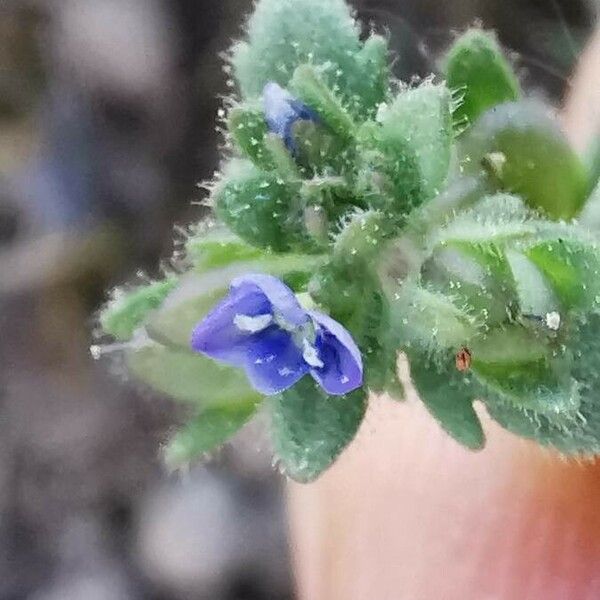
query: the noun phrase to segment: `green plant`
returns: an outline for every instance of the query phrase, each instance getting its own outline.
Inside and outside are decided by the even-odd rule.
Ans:
[[[234,46],[230,60],[240,94],[232,99],[227,119],[228,149],[222,172],[209,193],[217,223],[199,225],[186,241],[186,254],[166,280],[123,293],[108,303],[100,318],[105,332],[121,340],[132,373],[153,387],[193,406],[196,415],[166,450],[167,460],[176,465],[225,441],[262,406],[271,416],[275,453],[285,473],[301,481],[311,481],[327,468],[354,436],[362,420],[368,392],[384,392],[400,400],[404,394],[395,369],[399,351],[408,356],[412,380],[427,408],[449,434],[471,449],[482,448],[486,439],[472,401],[481,399],[490,415],[507,429],[571,455],[600,453],[600,316],[600,250],[597,242],[599,189],[591,193],[592,174],[569,145],[549,108],[523,96],[518,80],[492,34],[476,29],[468,31],[447,51],[443,72],[413,87],[391,78],[386,38],[373,34],[365,42],[344,0],[260,0],[247,25],[246,39]],[[364,375],[352,392],[332,397],[306,376],[265,400],[240,370],[195,353],[189,345],[192,332],[218,302],[227,303],[229,285],[249,273],[269,274],[284,281],[310,316],[315,308],[344,326],[360,350]],[[278,321],[277,311],[244,321],[240,331],[254,335],[276,323],[284,335],[318,344],[319,322],[306,319],[297,331]],[[321,359],[310,354],[302,374],[320,368]]]

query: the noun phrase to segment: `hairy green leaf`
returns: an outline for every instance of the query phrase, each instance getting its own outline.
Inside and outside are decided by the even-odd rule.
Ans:
[[[523,252],[540,270],[546,277],[565,308],[570,309],[589,309],[597,307],[600,303],[600,251],[595,242],[559,238],[559,239],[542,242],[529,247]]]
[[[491,326],[504,321],[510,317],[517,299],[511,274],[503,252],[493,243],[477,243],[453,241],[437,247],[429,260],[425,262],[422,268],[422,280],[431,288],[452,297],[457,304],[464,307],[481,325]]]
[[[309,377],[305,377],[292,388],[268,400],[272,418],[272,435],[275,454],[284,472],[293,479],[300,482],[308,482],[315,479],[334,462],[342,451],[355,436],[364,416],[366,408],[366,393],[360,389],[345,396],[327,396],[319,386]]]
[[[234,398],[232,401],[224,404],[207,408],[189,422],[170,440],[165,449],[164,456],[165,462],[172,468],[184,466],[192,460],[204,454],[213,450],[224,443],[232,436],[255,414],[258,405],[254,398]]]
[[[315,111],[326,125],[343,140],[348,141],[353,139],[356,128],[350,116],[341,103],[322,80],[316,70],[309,65],[301,65],[295,71],[289,86],[296,96]]]
[[[469,30],[454,42],[445,59],[444,71],[448,87],[460,94],[461,99],[454,113],[455,121],[460,128],[473,123],[487,110],[501,103],[517,100],[519,96],[519,84],[513,69],[504,55],[493,33],[474,28]]]
[[[300,201],[299,190],[299,183],[286,182],[274,173],[261,172],[251,162],[234,160],[227,165],[224,177],[212,193],[217,216],[238,235],[247,242],[258,247],[280,252],[289,251],[294,248],[313,249],[315,244],[311,241],[305,228],[303,215],[304,207]]]
[[[479,419],[473,407],[473,401],[476,395],[476,388],[468,377],[463,376],[454,367],[454,356],[446,355],[443,361],[431,361],[426,354],[411,351],[408,353],[410,365],[411,379],[421,399],[434,418],[438,421],[444,430],[460,443],[474,450],[482,448],[485,442],[485,436]]]
[[[391,177],[396,192],[402,194],[422,192],[421,200],[429,199],[437,195],[448,174],[453,136],[451,113],[451,98],[449,90],[445,86],[426,83],[417,88],[401,91],[392,103],[381,108],[377,118],[381,126],[378,136],[377,144],[383,153],[385,172]],[[411,202],[414,206],[419,199],[415,199]],[[416,183],[420,189],[414,191]]]
[[[275,81],[286,88],[298,64],[310,63],[322,67],[327,86],[339,92],[347,105],[356,113],[363,113],[374,107],[383,100],[386,52],[383,37],[362,44],[359,38],[359,28],[352,16],[349,6],[342,0],[260,0],[248,22],[247,29],[247,40],[234,45],[232,60],[235,75],[244,97],[255,97],[260,95],[265,84],[269,81]]]
[[[553,420],[532,410],[521,409],[507,402],[489,402],[487,407],[489,414],[504,427],[518,435],[531,438],[544,445],[551,446],[568,455],[585,456],[592,456],[600,453],[600,376],[598,368],[600,357],[600,315],[588,315],[577,320],[571,328],[568,340],[568,349],[573,355],[571,374],[579,386],[580,404],[578,413],[570,420],[563,422]]]
[[[445,294],[422,286],[412,281],[408,280],[389,295],[391,328],[399,336],[401,344],[405,347],[411,347],[426,354],[438,353],[450,349],[457,350],[468,342],[477,332],[477,323],[475,317],[466,310],[454,303],[452,298]]]
[[[248,103],[246,104],[239,104],[235,106],[229,111],[227,121],[227,128],[232,137],[241,151],[259,167],[270,171],[274,165],[271,157],[265,146],[264,141],[268,131],[263,109],[258,103]]]
[[[135,330],[142,326],[145,320],[151,313],[159,308],[167,296],[177,284],[177,277],[171,276],[164,280],[144,285],[130,291],[126,291],[118,289],[113,292],[113,296],[100,314],[100,323],[103,331],[119,340],[124,341],[131,339]]]
[[[472,355],[471,369],[489,396],[489,392],[497,395],[504,401],[514,404],[523,409],[530,409],[552,420],[562,421],[576,417],[580,402],[578,386],[569,373],[569,358],[561,351],[560,344],[552,343],[540,332],[534,329],[514,324],[495,329],[472,341],[469,347]]]
[[[208,229],[200,227],[196,232],[192,233],[185,243],[186,257],[194,266],[197,271],[207,271],[212,269],[221,268],[237,262],[250,261],[268,256],[264,251],[249,245],[230,232],[223,228],[216,228]]]
[[[493,244],[501,248],[509,243],[534,236],[547,227],[547,222],[537,219],[524,205],[519,197],[507,194],[495,194],[483,198],[469,209],[461,212],[453,219],[449,220],[445,225],[432,231],[429,236],[428,243],[429,248],[458,243],[481,244]]]

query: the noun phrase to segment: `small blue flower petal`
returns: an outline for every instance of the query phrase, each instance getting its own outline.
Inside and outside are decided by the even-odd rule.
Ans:
[[[270,303],[272,308],[269,312],[274,313],[279,319],[283,321],[291,327],[299,327],[309,322],[309,316],[299,303],[293,291],[280,280],[274,276],[263,274],[249,274],[234,279],[231,284],[231,290],[240,293],[253,293],[260,292],[267,298]]]
[[[275,327],[271,327],[260,335],[257,335],[248,349],[245,366],[247,375],[253,387],[265,395],[274,395],[292,386],[309,371],[309,367],[303,359],[301,351],[294,342],[292,336],[287,332]]]
[[[310,315],[318,328],[315,342],[315,349],[323,366],[311,368],[311,374],[326,392],[332,395],[341,395],[346,394],[361,386],[363,382],[363,367],[361,354],[351,335],[341,324],[324,314],[311,310]]]
[[[295,152],[295,143],[293,137],[293,127],[296,122],[303,120],[317,122],[319,121],[318,115],[309,107],[294,97],[286,90],[274,82],[270,82],[265,85],[263,92],[263,102],[266,122],[270,131],[282,138],[286,146],[291,152]]]
[[[257,286],[250,289],[241,287],[231,289],[230,293],[211,310],[193,330],[191,340],[191,346],[194,351],[206,354],[210,357],[235,366],[244,366],[248,345],[252,340],[252,335],[238,327],[235,323],[236,315],[244,315],[250,317],[255,317],[260,315],[271,314],[272,306],[265,294]]]
[[[276,394],[294,385],[298,380],[309,372],[330,395],[344,395],[362,385],[363,370],[360,352],[348,331],[340,324],[326,315],[316,312],[307,312],[300,305],[293,291],[276,277],[262,274],[252,274],[235,278],[230,285],[230,293],[192,330],[191,349],[234,366],[244,368],[253,387],[266,395]]]

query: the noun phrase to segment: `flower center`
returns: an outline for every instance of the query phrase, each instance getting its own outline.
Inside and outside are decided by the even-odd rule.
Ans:
[[[236,314],[233,321],[235,325],[240,331],[248,333],[257,333],[267,328],[273,321],[273,316],[270,314],[251,316],[240,314]]]
[[[303,358],[308,365],[315,368],[323,368],[324,364],[321,359],[320,359],[316,348],[310,344],[308,340],[305,337],[303,340]]]

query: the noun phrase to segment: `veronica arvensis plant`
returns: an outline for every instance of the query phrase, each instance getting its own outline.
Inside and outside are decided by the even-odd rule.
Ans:
[[[222,444],[262,406],[270,415],[274,448],[283,470],[298,481],[311,481],[327,468],[354,436],[363,418],[368,392],[384,392],[400,400],[404,396],[395,365],[400,351],[408,357],[412,381],[430,412],[454,439],[474,450],[484,446],[484,433],[472,401],[481,400],[492,418],[511,431],[572,455],[600,454],[600,255],[596,229],[600,192],[580,157],[570,148],[550,108],[523,96],[518,80],[492,34],[474,28],[455,41],[443,61],[442,72],[412,87],[391,78],[386,38],[373,34],[362,42],[356,22],[343,0],[259,0],[247,26],[246,39],[234,45],[230,60],[239,93],[227,103],[227,147],[220,174],[209,190],[214,218],[193,228],[175,270],[162,281],[114,293],[100,316],[104,333],[118,339],[132,374],[153,387],[193,406],[196,416],[168,445],[166,456],[175,465]]]

